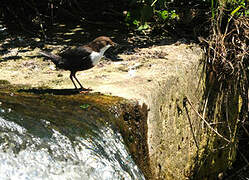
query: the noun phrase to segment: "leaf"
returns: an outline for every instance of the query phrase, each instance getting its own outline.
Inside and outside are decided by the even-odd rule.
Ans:
[[[177,19],[178,17],[178,15],[174,12],[176,11],[171,11],[170,15],[171,19]]]
[[[238,6],[236,9],[231,12],[231,16],[228,21],[229,22],[230,22],[236,12],[240,11],[238,10],[243,6]]]
[[[239,12],[239,9],[243,6],[238,6],[236,9],[231,12],[232,17],[238,10]]]
[[[164,20],[166,20],[167,19],[169,15],[168,11],[164,10],[160,12],[159,13],[160,17]]]
[[[87,109],[90,105],[88,104],[84,104],[79,106],[81,107],[79,108],[83,109]]]
[[[154,0],[152,4],[150,5],[153,6],[154,6],[154,5],[157,1],[158,0]]]
[[[138,20],[134,20],[133,23],[134,25],[138,26],[139,25],[139,21]]]
[[[146,23],[144,24],[139,26],[137,30],[140,31],[148,29],[150,26]]]

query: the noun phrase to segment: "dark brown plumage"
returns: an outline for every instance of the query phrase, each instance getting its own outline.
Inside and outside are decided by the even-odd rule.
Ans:
[[[41,52],[39,53],[47,57],[52,60],[52,61],[56,66],[56,67],[60,69],[69,70],[70,72],[70,78],[74,85],[77,90],[77,87],[73,79],[74,78],[80,86],[80,88],[84,90],[89,90],[84,88],[76,77],[76,73],[77,71],[81,71],[89,69],[95,66],[103,56],[104,52],[110,47],[115,45],[115,44],[109,37],[101,36],[100,36],[91,42],[86,45],[73,48],[74,47],[71,47],[62,52],[57,55],[51,53],[45,52]]]

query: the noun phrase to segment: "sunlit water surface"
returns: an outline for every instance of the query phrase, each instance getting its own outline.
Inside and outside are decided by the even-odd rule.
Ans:
[[[79,179],[92,180],[103,180],[136,179],[138,180],[145,179],[143,175],[133,161],[131,157],[128,153],[126,147],[120,134],[116,132],[108,125],[102,127],[94,130],[94,135],[90,135],[83,138],[79,136],[73,137],[69,137],[52,128],[49,121],[40,119],[42,125],[41,130],[49,126],[50,128],[50,136],[39,136],[39,133],[30,133],[29,130],[16,123],[27,119],[15,115],[7,116],[12,113],[11,109],[0,109],[0,180],[15,179],[25,180],[44,179],[71,179],[75,180]]]

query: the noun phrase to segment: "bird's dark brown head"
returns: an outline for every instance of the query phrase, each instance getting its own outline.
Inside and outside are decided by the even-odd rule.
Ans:
[[[95,39],[90,43],[89,44],[90,47],[95,51],[99,52],[100,50],[101,49],[105,47],[114,46],[117,44],[115,43],[108,37],[104,36],[101,36]]]

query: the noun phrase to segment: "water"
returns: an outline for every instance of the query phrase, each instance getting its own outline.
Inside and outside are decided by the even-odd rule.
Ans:
[[[121,135],[108,123],[104,123],[99,125],[88,123],[87,126],[92,126],[91,131],[87,132],[81,133],[81,128],[78,123],[72,123],[72,126],[61,127],[56,124],[54,120],[34,117],[31,115],[22,114],[19,106],[19,111],[15,111],[15,106],[2,106],[0,103],[0,180],[21,179],[30,180],[41,179],[48,180],[52,179],[95,180],[130,180],[141,180],[145,179],[143,175],[134,162],[128,152]],[[64,116],[64,120],[68,122],[68,117]],[[42,118],[44,114],[40,114]],[[64,125],[68,123],[63,122]]]

